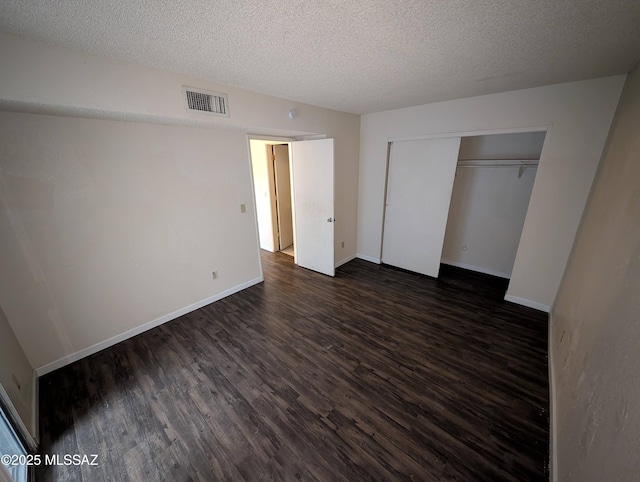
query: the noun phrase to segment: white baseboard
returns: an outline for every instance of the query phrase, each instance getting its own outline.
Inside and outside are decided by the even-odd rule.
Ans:
[[[552,318],[550,315],[549,322],[548,349],[549,382],[550,416],[550,433],[549,470],[550,482],[556,482],[558,479],[558,467],[557,444],[557,424],[556,390],[556,379],[555,374],[552,344]]]
[[[506,294],[503,300],[531,308],[548,313],[550,312],[550,306],[537,302],[518,297]]]
[[[344,258],[336,263],[335,268],[337,268],[343,265],[356,258],[356,255],[354,254]]]
[[[373,257],[359,253],[357,253],[356,256],[359,259],[378,264],[381,264],[381,260],[382,259]]]
[[[103,341],[83,349],[70,355],[65,356],[45,365],[36,368],[36,375],[40,377],[55,370],[121,342],[195,310],[231,295],[263,281],[265,279],[261,276],[241,284],[200,301],[163,316]]]
[[[511,274],[487,268],[480,267],[464,263],[462,263],[444,259],[442,259],[441,263],[481,273],[503,278],[510,279]]]

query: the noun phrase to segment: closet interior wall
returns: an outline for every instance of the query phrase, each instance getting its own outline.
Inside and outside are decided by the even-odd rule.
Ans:
[[[462,137],[442,253],[442,263],[510,279],[537,170],[536,162],[540,157],[546,132],[518,133]]]

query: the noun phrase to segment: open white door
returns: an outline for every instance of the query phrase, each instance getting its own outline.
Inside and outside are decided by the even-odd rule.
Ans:
[[[320,140],[298,141],[291,143],[292,189],[294,214],[295,246],[295,257],[298,265],[330,276],[335,275],[334,243],[334,139],[321,139]]]
[[[434,277],[438,276],[451,196],[461,138],[446,138],[393,142],[390,153],[383,241],[382,262],[391,265]]]

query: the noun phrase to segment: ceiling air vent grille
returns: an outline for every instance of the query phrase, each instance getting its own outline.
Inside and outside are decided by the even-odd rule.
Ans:
[[[185,87],[183,89],[186,103],[186,107],[189,112],[195,112],[219,116],[229,116],[227,95],[216,93]]]

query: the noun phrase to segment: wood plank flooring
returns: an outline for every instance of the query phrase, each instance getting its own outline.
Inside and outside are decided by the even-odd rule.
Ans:
[[[490,481],[549,480],[547,467],[549,438],[547,357],[547,315],[502,301],[505,285],[502,280],[445,266],[438,280],[358,260],[343,265],[333,279],[295,266],[289,255],[263,253],[264,282],[40,378],[41,453],[46,454],[97,454],[98,466],[39,466],[37,481],[168,481],[283,480],[357,481],[361,480]]]

